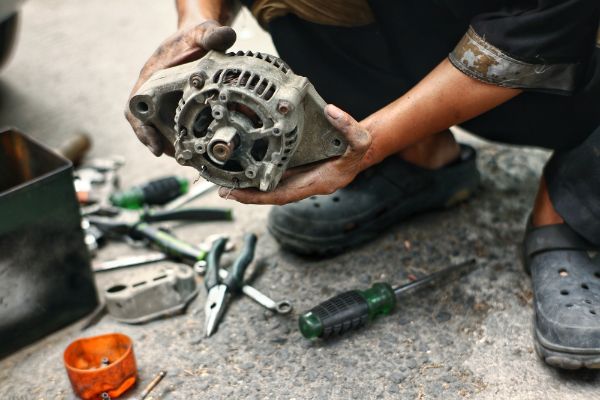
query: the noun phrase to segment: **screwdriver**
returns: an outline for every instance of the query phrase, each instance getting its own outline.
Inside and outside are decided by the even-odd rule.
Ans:
[[[113,205],[117,207],[136,210],[143,208],[146,205],[163,205],[187,192],[189,188],[189,182],[183,178],[174,176],[170,176],[151,181],[139,186],[135,186],[128,189],[114,193],[110,196],[110,200]]]
[[[408,294],[411,294],[423,288],[433,286],[443,281],[448,281],[459,278],[472,270],[475,265],[475,259],[471,260],[449,267],[404,285],[394,288],[387,283],[375,283],[368,289],[362,291],[354,290],[342,293],[318,305],[300,316],[299,321],[300,332],[305,338],[312,339],[319,337],[323,339],[357,329],[374,320],[377,316],[390,314],[395,308],[398,301]]]

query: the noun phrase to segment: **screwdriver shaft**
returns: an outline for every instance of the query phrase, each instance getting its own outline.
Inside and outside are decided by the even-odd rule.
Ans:
[[[398,301],[409,293],[412,293],[421,289],[437,285],[441,280],[450,281],[457,279],[471,271],[471,269],[475,267],[475,259],[470,259],[470,260],[457,264],[434,273],[401,286],[394,288],[394,293]]]

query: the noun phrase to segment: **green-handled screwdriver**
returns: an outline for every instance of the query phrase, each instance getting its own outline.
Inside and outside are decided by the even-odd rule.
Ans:
[[[472,271],[475,265],[475,259],[471,260],[449,267],[394,289],[388,283],[375,283],[368,289],[363,291],[355,290],[342,293],[320,304],[299,317],[299,327],[303,336],[308,339],[321,338],[326,338],[360,328],[368,323],[378,316],[390,314],[394,309],[397,303],[405,296],[425,287],[431,287],[443,281],[451,281]]]
[[[187,180],[183,178],[174,176],[170,176],[151,181],[139,186],[135,186],[123,191],[114,193],[110,196],[110,200],[113,205],[117,207],[136,210],[143,208],[146,205],[163,205],[187,192],[189,188],[189,184]]]

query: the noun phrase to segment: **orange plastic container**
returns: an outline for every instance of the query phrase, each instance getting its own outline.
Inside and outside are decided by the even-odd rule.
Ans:
[[[79,339],[73,342],[64,351],[64,363],[75,394],[85,400],[99,399],[104,391],[112,398],[117,398],[136,383],[137,369],[133,349],[133,342],[128,336],[117,333],[113,333],[104,335]]]

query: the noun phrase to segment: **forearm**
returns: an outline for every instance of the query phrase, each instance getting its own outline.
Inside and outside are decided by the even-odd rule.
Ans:
[[[387,157],[410,146],[429,136],[484,113],[507,101],[520,93],[520,90],[501,87],[481,82],[467,76],[452,66],[448,60],[444,60],[418,84],[403,96],[360,122],[371,133],[373,140],[372,145],[363,162],[363,169],[380,162]]]
[[[232,2],[231,0],[176,0],[176,5],[178,16],[178,27],[181,28],[203,22],[207,20],[214,20],[224,24],[231,19],[231,15],[233,11]]]

